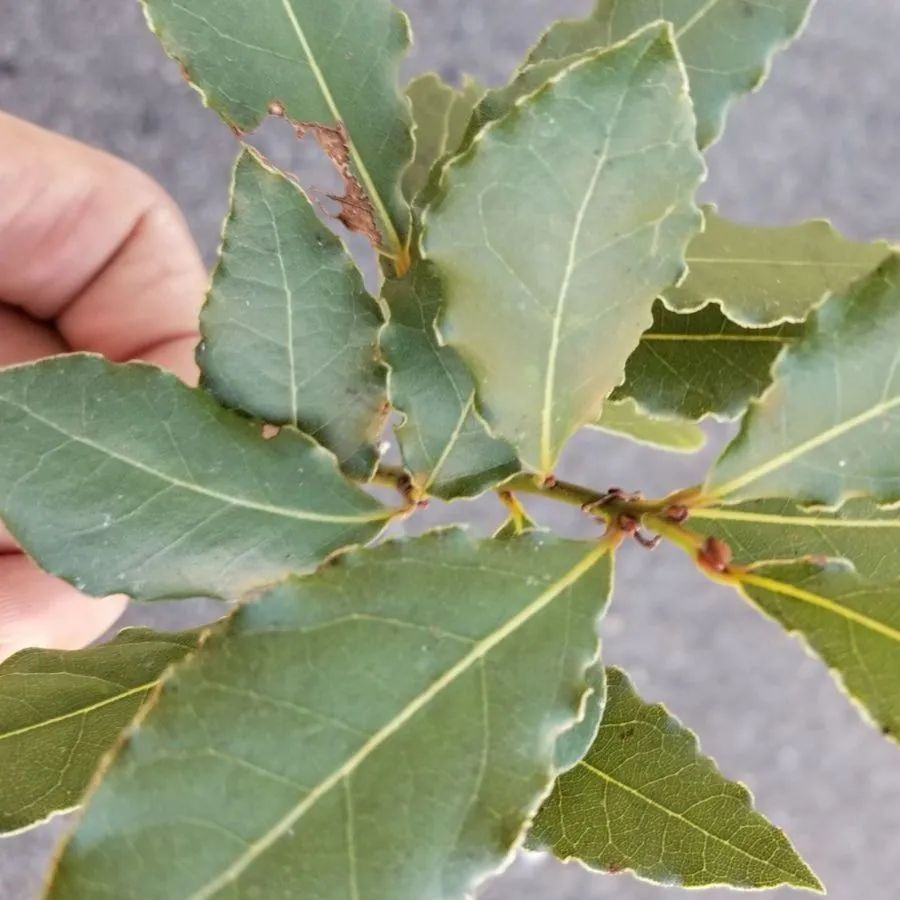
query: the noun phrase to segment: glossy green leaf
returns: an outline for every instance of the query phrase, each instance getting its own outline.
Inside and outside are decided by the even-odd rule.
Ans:
[[[28,552],[47,570],[95,596],[121,592],[141,600],[194,596],[235,597],[254,587],[316,566],[337,550],[375,538],[393,513],[340,475],[333,456],[289,428],[270,441],[262,439],[261,427],[219,407],[207,393],[184,386],[174,376],[144,364],[114,365],[94,356],[76,354],[0,371],[0,516]]]
[[[491,425],[515,445],[524,463],[543,475],[551,472],[566,441],[578,428],[598,418],[604,400],[621,377],[625,361],[649,323],[653,298],[682,273],[684,248],[701,223],[692,198],[704,170],[693,136],[693,117],[682,69],[667,25],[658,25],[607,51],[581,60],[519,104],[504,118],[481,131],[469,151],[445,168],[440,198],[426,212],[423,252],[439,266],[445,281],[445,309],[438,326],[446,341],[459,349],[475,377],[480,408]]]
[[[441,283],[429,263],[418,263],[403,281],[387,281],[382,294],[390,310],[390,320],[380,338],[382,354],[390,369],[388,380],[391,403],[404,417],[394,430],[417,494],[435,496],[446,500],[477,495],[503,481],[520,469],[514,451],[508,443],[491,435],[475,404],[475,384],[455,349],[439,345],[434,323],[441,305]]]
[[[296,897],[311,900],[362,897],[420,900],[427,897],[458,898],[506,860],[558,771],[554,761],[557,738],[581,715],[587,671],[598,652],[597,625],[610,588],[610,566],[604,546],[531,535],[508,541],[476,541],[457,530],[344,555],[314,576],[290,580],[237,612],[228,628],[166,681],[158,704],[116,759],[65,851],[48,896],[54,900],[83,900],[87,891],[121,898],[139,890],[142,900],[200,900],[215,897]],[[172,865],[190,847],[191,865]]]
[[[533,849],[547,848],[563,860],[576,859],[590,868],[606,872],[629,870],[647,880],[684,887],[726,885],[742,888],[767,888],[784,884],[822,891],[820,883],[795,851],[786,836],[755,811],[747,788],[723,778],[711,759],[701,754],[696,737],[660,705],[649,705],[636,694],[626,675],[618,669],[607,669],[608,698],[597,738],[583,761],[560,778],[538,815],[528,841]]]
[[[736,563],[744,565],[765,561],[797,560],[803,557],[838,558],[849,562],[863,578],[881,582],[900,579],[900,510],[881,508],[868,498],[852,499],[835,511],[804,509],[792,501],[774,499],[753,501],[732,506],[692,509],[690,528],[714,536],[731,545]]]
[[[342,122],[348,133],[350,161],[375,210],[387,247],[393,251],[402,246],[408,226],[408,210],[400,192],[400,178],[413,154],[409,109],[397,86],[398,69],[409,42],[408,20],[386,0],[368,0],[363,5],[345,0],[257,0],[251,10],[243,0],[142,0],[150,23],[169,55],[179,62],[208,105],[242,133],[256,129],[276,102],[296,122],[313,122],[333,127]]]
[[[706,442],[706,436],[703,430],[693,422],[669,418],[659,418],[643,410],[632,400],[627,399],[619,401],[608,401],[604,406],[600,417],[593,427],[618,436],[623,436],[639,443],[662,448],[674,452],[692,453],[702,449]]]
[[[704,148],[716,140],[722,132],[728,107],[739,97],[757,88],[766,77],[774,54],[788,44],[802,28],[814,0],[655,0],[598,0],[594,9],[585,19],[555,23],[545,34],[528,59],[531,64],[567,57],[593,48],[607,46],[658,19],[667,19],[673,24],[676,38],[690,81],[690,89],[697,115],[697,136],[700,146]]]
[[[751,328],[758,328],[785,322],[802,322],[828,293],[846,288],[850,283],[872,271],[889,254],[890,246],[883,242],[855,243],[841,236],[827,221],[814,220],[787,227],[753,227],[737,224],[717,214],[714,207],[705,207],[706,230],[694,238],[686,253],[690,273],[683,283],[665,292],[666,304],[675,311],[692,312],[716,300],[730,320]]]
[[[815,315],[805,336],[791,346],[775,365],[773,385],[760,400],[752,403],[739,433],[712,470],[705,489],[706,497],[731,502],[767,497],[781,497],[834,506],[854,495],[867,495],[887,504],[900,498],[900,255],[890,256],[876,272],[826,302]]]
[[[896,739],[900,738],[900,576],[888,581],[871,582],[840,566],[798,563],[757,568],[741,578],[741,589],[751,601],[790,631],[799,633],[834,672],[849,694],[884,732]]]
[[[771,382],[771,368],[781,349],[802,334],[803,325],[787,324],[767,329],[748,329],[737,325],[724,316],[717,303],[711,303],[699,311],[683,315],[671,311],[659,300],[653,308],[653,325],[642,336],[639,344],[626,363],[624,383],[611,395],[617,400],[632,398],[650,413],[699,420],[708,415],[720,418],[732,418],[742,413],[752,398],[761,395]]]
[[[428,184],[432,170],[436,163],[457,148],[468,124],[472,112],[485,90],[476,80],[466,77],[462,87],[457,89],[446,84],[435,73],[429,73],[413,80],[407,87],[407,94],[410,100],[415,128],[415,158],[404,174],[403,187],[405,196],[411,203]]]
[[[378,462],[374,443],[382,429],[386,404],[385,370],[377,360],[377,335],[383,321],[377,305],[365,290],[361,276],[338,239],[319,220],[309,200],[294,182],[265,163],[254,151],[244,151],[235,169],[231,211],[225,227],[220,260],[201,319],[203,339],[198,355],[204,386],[225,404],[266,422],[296,426],[335,453],[347,473],[366,479]]]
[[[141,629],[128,629],[108,644],[77,651],[30,649],[18,653],[0,665],[0,834],[20,830],[79,804],[101,759],[116,743],[166,669],[189,653],[197,645],[198,633],[164,634]]]

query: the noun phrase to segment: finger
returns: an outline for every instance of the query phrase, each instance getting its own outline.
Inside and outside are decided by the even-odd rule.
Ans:
[[[66,352],[66,346],[55,330],[42,323],[35,321],[18,310],[0,304],[0,368],[25,362],[46,356]]]
[[[42,572],[23,554],[0,556],[0,660],[27,647],[52,647],[60,649],[73,649],[86,645],[103,634],[119,618],[127,603],[127,598],[119,595],[102,599],[87,598],[66,583]]]
[[[0,210],[0,298],[39,320],[57,320],[61,336],[75,349],[99,352],[115,360],[129,359],[196,335],[198,314],[208,278],[186,224],[171,199],[147,176],[119,159],[0,113],[0,194],[5,199]],[[182,353],[178,364],[190,364]]]
[[[0,368],[11,365],[27,362],[33,359],[64,352],[67,348],[56,332],[47,326],[31,319],[19,311],[0,304]],[[8,552],[15,548],[15,544],[0,521],[0,553]]]

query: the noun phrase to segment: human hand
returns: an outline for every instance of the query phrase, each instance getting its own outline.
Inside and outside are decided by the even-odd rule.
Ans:
[[[199,311],[208,277],[185,222],[172,201],[152,179],[120,160],[0,112],[0,367],[72,351],[97,352],[117,362],[138,358],[169,369],[191,384],[198,378],[194,359]],[[89,599],[67,584],[40,571],[19,549],[0,521],[0,660],[27,646],[81,647],[101,634],[119,617],[127,601],[123,596]]]

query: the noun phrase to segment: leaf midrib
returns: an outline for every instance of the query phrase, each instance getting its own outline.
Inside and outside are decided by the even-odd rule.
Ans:
[[[664,806],[638,790],[620,781],[611,775],[597,768],[586,760],[581,760],[578,764],[592,773],[667,815],[678,820],[709,838],[721,844],[731,850],[770,869],[790,878],[789,884],[796,884],[797,874],[788,870],[784,869],[768,860],[756,856],[711,832],[679,813]]]
[[[553,413],[556,374],[563,315],[564,314],[572,277],[577,266],[576,253],[588,207],[595,193],[600,176],[606,166],[609,156],[613,137],[636,71],[649,51],[652,41],[643,50],[634,61],[609,121],[602,150],[598,155],[595,167],[574,221],[567,254],[566,265],[561,282],[553,318],[545,381],[545,387],[541,415],[541,433],[540,464],[543,474],[551,474],[555,460],[552,445]]]
[[[339,784],[348,778],[379,748],[443,691],[480,661],[499,644],[541,612],[564,591],[575,583],[610,551],[609,541],[602,540],[577,564],[503,625],[473,645],[472,649],[425,690],[412,700],[392,719],[370,737],[352,756],[325,778],[258,840],[249,845],[247,850],[214,879],[190,895],[189,900],[208,900],[227,884],[231,884],[260,856],[295,825],[317,802]]]
[[[770,343],[785,344],[792,342],[793,338],[774,335],[748,335],[726,334],[689,334],[645,332],[641,338],[641,342],[647,341],[694,342],[708,342]]]
[[[801,260],[770,258],[747,258],[723,256],[719,257],[702,257],[688,256],[685,260],[689,263],[701,263],[705,265],[760,265],[780,267],[852,269],[863,273],[869,271],[871,267],[848,261],[844,262],[823,260]]]
[[[822,528],[879,529],[884,528],[900,528],[900,518],[888,519],[881,518],[871,519],[850,519],[828,518],[812,515],[790,515],[770,513],[756,513],[725,508],[693,508],[690,516],[695,519],[701,519],[765,524]]]
[[[345,123],[344,119],[306,37],[305,32],[297,18],[290,0],[281,0],[285,13],[306,57],[307,61],[327,105],[337,123]],[[367,168],[358,151],[348,128],[348,148],[369,196],[375,206],[382,221],[396,249],[402,249],[402,243],[392,220]]]
[[[850,431],[900,406],[900,395],[887,402],[881,402],[861,413],[835,425],[819,434],[774,457],[768,461],[715,488],[705,495],[710,498],[722,498],[787,465],[805,454],[838,438]]]
[[[10,731],[0,733],[0,741],[21,736],[80,716],[85,716],[104,707],[112,705],[135,695],[148,692],[160,682],[158,678],[88,705],[75,709],[63,714]]]
[[[741,585],[749,585],[800,601],[824,610],[849,621],[892,641],[900,643],[900,631],[886,624],[814,592],[803,589],[769,577],[746,573],[740,575],[738,579]]]
[[[385,509],[365,515],[356,516],[316,513],[311,511],[290,509],[243,499],[179,479],[155,469],[127,456],[115,452],[89,439],[73,434],[57,424],[24,405],[2,398],[0,401],[20,410],[42,424],[62,435],[69,440],[83,445],[178,488],[215,499],[227,505],[243,508],[300,521],[308,521],[340,524],[384,521],[395,515],[393,510]]]

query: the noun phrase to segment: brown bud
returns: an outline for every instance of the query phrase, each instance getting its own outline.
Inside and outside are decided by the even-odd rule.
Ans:
[[[686,506],[680,505],[674,505],[667,508],[664,512],[664,516],[670,521],[677,524],[680,524],[684,522],[689,518],[690,512]]]
[[[710,535],[706,540],[698,555],[699,562],[713,571],[722,573],[727,571],[733,557],[732,550],[728,544]]]

